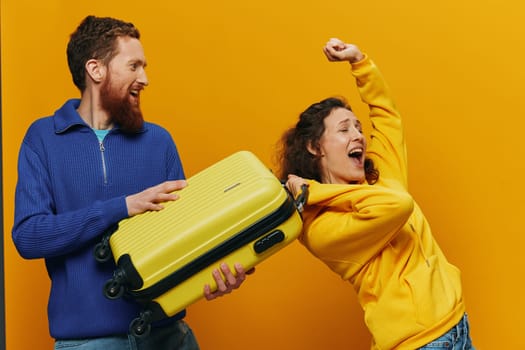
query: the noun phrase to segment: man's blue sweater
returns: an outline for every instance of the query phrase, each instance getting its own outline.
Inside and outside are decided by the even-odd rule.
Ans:
[[[37,120],[29,127],[20,149],[15,204],[15,219],[12,235],[15,245],[23,258],[44,258],[52,282],[48,308],[50,334],[57,339],[85,338],[127,333],[129,324],[140,312],[140,305],[124,298],[111,301],[104,296],[103,285],[112,276],[115,266],[113,261],[102,264],[94,260],[93,249],[106,229],[128,216],[125,197],[165,181],[184,178],[183,168],[174,142],[166,130],[154,124],[146,123],[140,132],[132,134],[123,133],[117,128],[112,129],[101,144],[91,128],[82,119],[76,111],[81,101],[75,99],[67,101],[53,116]],[[183,318],[184,311],[173,317]]]

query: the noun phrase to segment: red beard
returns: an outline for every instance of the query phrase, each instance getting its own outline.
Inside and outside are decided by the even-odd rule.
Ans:
[[[103,84],[101,88],[101,102],[102,108],[108,112],[112,121],[117,124],[123,132],[133,133],[139,131],[142,127],[144,122],[142,113],[138,102],[134,105],[130,100],[128,94],[120,96],[118,91],[112,87],[111,79],[108,75],[108,79]]]

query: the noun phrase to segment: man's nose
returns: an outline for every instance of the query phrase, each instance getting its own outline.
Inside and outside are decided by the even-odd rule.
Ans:
[[[147,76],[147,75],[144,69],[141,69],[141,71],[139,73],[137,81],[138,82],[146,87],[149,83]]]

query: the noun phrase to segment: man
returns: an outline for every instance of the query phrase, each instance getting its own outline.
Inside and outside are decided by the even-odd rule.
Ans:
[[[114,262],[99,264],[93,256],[93,247],[99,242],[104,231],[121,220],[151,210],[162,210],[162,202],[176,200],[177,196],[171,192],[185,187],[183,168],[175,145],[169,133],[160,126],[143,121],[140,105],[140,93],[149,84],[145,72],[146,62],[137,27],[117,19],[87,16],[71,36],[67,50],[68,63],[75,84],[81,92],[81,99],[70,99],[50,117],[39,119],[31,125],[21,145],[15,203],[15,220],[12,236],[19,253],[26,259],[44,258],[52,282],[48,308],[50,334],[56,339],[55,348],[81,349],[199,349],[193,334],[184,321],[185,311],[153,325],[150,335],[144,339],[135,339],[127,334],[130,321],[140,312],[140,305],[128,299],[109,300],[103,295],[102,288],[115,269]],[[209,286],[204,286],[204,295],[209,300],[224,295],[239,287],[246,277],[242,266],[236,265],[236,277],[227,265],[221,264],[223,277],[217,269],[212,273],[219,289],[212,293]]]

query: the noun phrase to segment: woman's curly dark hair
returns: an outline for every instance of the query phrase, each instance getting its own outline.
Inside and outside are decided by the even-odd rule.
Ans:
[[[321,174],[320,157],[309,152],[308,147],[309,145],[319,150],[319,141],[325,130],[324,120],[334,109],[339,108],[351,109],[345,99],[338,97],[330,97],[308,107],[305,111],[300,114],[299,119],[296,125],[285,132],[281,138],[279,157],[281,179],[286,179],[287,175],[292,174],[299,176],[306,179],[311,179],[321,182]],[[365,158],[365,178],[369,184],[374,184],[379,179],[379,172],[375,167],[371,159]]]

